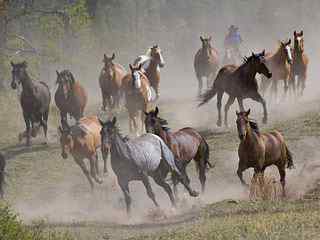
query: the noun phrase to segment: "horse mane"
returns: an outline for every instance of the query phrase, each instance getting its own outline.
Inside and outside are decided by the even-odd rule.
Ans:
[[[61,74],[69,76],[71,79],[71,84],[73,85],[75,83],[75,79],[74,76],[70,70],[66,69],[67,70],[63,70],[61,73]]]
[[[258,124],[254,119],[250,119],[249,122],[249,124],[251,128],[256,134],[260,135],[260,130]]]

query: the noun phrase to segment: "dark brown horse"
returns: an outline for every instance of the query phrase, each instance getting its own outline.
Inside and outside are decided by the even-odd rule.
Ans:
[[[61,72],[56,71],[57,77],[56,83],[59,85],[55,93],[55,102],[57,106],[60,111],[61,120],[61,124],[65,124],[67,121],[67,114],[68,114],[75,119],[78,120],[82,117],[87,103],[87,95],[85,90],[82,86],[79,81],[76,81],[72,73],[68,70],[64,70]]]
[[[219,58],[218,51],[214,48],[211,45],[212,36],[208,38],[204,38],[200,35],[200,39],[202,43],[202,48],[198,50],[194,58],[194,67],[197,79],[198,79],[198,93],[200,96],[203,87],[202,78],[205,77],[207,78],[207,88],[209,88],[214,77],[219,67]]]
[[[268,133],[260,133],[258,126],[255,122],[249,119],[250,109],[247,111],[237,112],[237,118],[236,122],[239,136],[241,142],[238,149],[239,160],[239,164],[237,172],[238,175],[242,184],[247,185],[243,178],[243,171],[249,168],[254,168],[255,175],[261,173],[262,175],[268,166],[274,165],[279,169],[280,179],[283,191],[283,196],[285,196],[285,184],[286,168],[293,168],[294,166],[291,154],[287,146],[281,133],[275,130],[275,131]]]
[[[289,81],[290,86],[294,93],[295,94],[297,90],[298,95],[302,96],[305,88],[305,84],[307,76],[307,71],[309,60],[304,50],[304,44],[303,31],[301,31],[298,34],[295,30],[294,33],[294,41],[293,58],[293,62],[291,70],[290,79],[290,83]],[[297,83],[296,81],[297,78]]]
[[[98,162],[98,158],[97,149],[101,147],[101,139],[100,132],[102,127],[97,117],[95,116],[80,118],[76,125],[70,127],[65,121],[63,125],[59,127],[60,139],[61,151],[62,149],[61,155],[64,159],[68,159],[68,152],[72,155],[75,161],[80,167],[87,178],[92,189],[94,186],[92,178],[98,183],[100,184],[103,182],[98,177],[99,171]],[[104,172],[107,172],[106,163],[108,151],[103,151],[104,167]],[[83,159],[88,159],[90,163],[90,174],[89,172]]]
[[[51,98],[50,92],[48,87],[46,83],[42,82],[35,81],[30,78],[27,72],[27,64],[24,60],[24,62],[15,64],[11,61],[12,69],[12,77],[11,88],[16,89],[21,83],[22,87],[22,92],[20,97],[20,101],[26,126],[26,143],[29,147],[31,135],[34,129],[40,126],[44,127],[43,128],[45,137],[47,142],[47,131],[48,127],[47,124],[49,113],[49,109]]]
[[[125,104],[129,114],[129,126],[130,132],[135,132],[137,135],[139,132],[139,128],[143,133],[144,125],[144,112],[146,112],[148,108],[149,103],[156,99],[151,89],[147,76],[143,72],[141,63],[138,67],[130,65],[131,72],[123,78],[123,85],[125,93],[126,99],[126,104]],[[137,125],[140,124],[141,128]]]
[[[158,117],[159,110],[157,106],[154,111],[150,111],[149,113],[145,113],[146,117],[145,122],[146,131],[157,135],[163,139],[173,153],[177,162],[177,165],[182,173],[186,175],[186,168],[193,158],[195,162],[199,173],[199,178],[203,193],[205,189],[206,177],[206,171],[207,167],[212,167],[209,161],[209,147],[206,141],[195,129],[191,128],[183,128],[175,132],[171,132],[166,126],[167,125],[167,121]],[[177,190],[178,179],[174,176],[172,177],[175,194]]]
[[[262,82],[261,89],[263,94],[265,93],[271,84],[271,93],[273,98],[277,101],[278,93],[278,82],[283,79],[284,83],[284,91],[286,95],[288,88],[288,83],[290,75],[290,70],[292,62],[292,58],[291,39],[286,42],[280,42],[279,47],[275,53],[267,53],[265,57],[265,63],[272,73],[272,79],[267,79],[262,77]]]
[[[139,56],[136,60],[135,58],[134,65],[138,67],[141,63],[146,75],[150,82],[150,84],[154,89],[156,91],[157,97],[158,99],[160,95],[160,68],[164,68],[165,62],[162,55],[161,50],[158,46],[159,45],[156,45],[152,47],[147,51],[146,55]]]
[[[120,64],[112,62],[115,58],[115,53],[109,58],[105,53],[103,58],[104,66],[101,72],[99,78],[99,85],[101,90],[102,96],[102,108],[105,112],[107,105],[109,109],[113,109],[115,107],[119,107],[121,98],[123,94],[122,89],[122,78],[126,75],[126,71]]]
[[[6,163],[5,158],[0,152],[0,198],[3,198],[4,196],[4,192],[3,187],[5,183],[5,173],[6,175],[5,171]]]
[[[244,59],[244,63],[239,67],[234,65],[228,65],[220,69],[211,89],[210,89],[205,93],[201,96],[201,103],[198,105],[200,106],[206,103],[211,99],[217,94],[217,98],[218,118],[217,125],[221,126],[222,122],[221,111],[223,94],[226,92],[229,96],[229,98],[225,106],[225,126],[229,125],[228,124],[227,115],[230,107],[234,102],[236,98],[242,111],[244,110],[243,103],[243,99],[250,98],[261,103],[263,106],[264,113],[263,122],[266,123],[267,121],[267,112],[266,103],[258,91],[258,86],[257,81],[255,77],[257,73],[262,74],[269,78],[273,75],[271,73],[264,63],[264,58],[265,52],[257,54],[252,53],[252,56]]]

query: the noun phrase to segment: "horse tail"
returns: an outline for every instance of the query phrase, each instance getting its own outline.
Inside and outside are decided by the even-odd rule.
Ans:
[[[286,144],[285,145],[285,150],[286,154],[285,154],[287,162],[287,168],[291,169],[295,167],[294,166],[292,154],[288,148]]]
[[[200,96],[200,101],[202,101],[198,104],[198,108],[199,107],[205,104],[211,100],[217,93],[217,90],[214,83],[213,86],[213,87],[205,92],[205,93]]]
[[[169,148],[164,142],[161,138],[160,140],[161,149],[161,153],[162,159],[166,161],[170,167],[171,171],[173,171],[180,175],[181,175],[181,173],[176,164],[175,158],[172,152]]]
[[[198,151],[195,158],[196,168],[198,173],[202,188],[202,192],[204,192],[205,188],[206,176],[205,174],[207,169],[213,168],[215,166],[211,164],[209,160],[209,155],[210,151],[209,150],[209,146],[207,142],[206,142],[204,138],[203,137],[198,148]]]

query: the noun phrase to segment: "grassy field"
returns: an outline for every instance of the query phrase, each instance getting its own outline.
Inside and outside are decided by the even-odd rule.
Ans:
[[[0,122],[1,135],[0,142],[0,151],[4,152],[8,162],[7,171],[9,175],[6,190],[6,202],[14,212],[16,212],[25,223],[22,227],[32,231],[41,223],[41,230],[49,236],[51,232],[67,232],[71,235],[58,234],[56,239],[67,239],[71,236],[78,240],[91,239],[216,239],[319,239],[320,234],[319,221],[319,188],[316,183],[318,172],[311,166],[318,160],[320,143],[320,111],[319,101],[314,100],[297,104],[299,111],[284,106],[271,112],[274,121],[263,127],[263,131],[278,128],[284,135],[293,154],[297,169],[288,174],[288,199],[277,201],[248,201],[247,191],[241,187],[235,173],[237,162],[236,150],[239,142],[235,129],[209,129],[200,124],[199,129],[205,135],[210,147],[210,161],[215,164],[215,168],[208,172],[208,189],[206,194],[198,200],[185,199],[187,207],[174,214],[167,214],[165,219],[157,220],[149,219],[147,209],[152,208],[141,186],[134,185],[132,192],[138,218],[127,220],[124,211],[123,199],[120,190],[115,186],[111,175],[104,176],[105,184],[96,187],[92,195],[84,177],[71,158],[64,160],[60,157],[60,148],[58,143],[57,128],[58,116],[56,110],[52,109],[49,132],[49,142],[47,146],[42,144],[42,137],[35,139],[32,147],[28,148],[18,142],[17,136],[24,128],[20,107],[14,93],[1,93],[0,98],[1,115]],[[182,103],[171,103],[170,108],[167,103],[163,102],[159,104],[163,110],[162,115],[169,119],[173,128],[180,127],[184,122],[193,121],[187,117],[177,118],[175,114],[176,108]],[[188,169],[193,183],[198,188],[197,178],[194,173],[194,165]],[[168,200],[160,198],[161,207],[168,205]],[[163,192],[156,188],[157,197],[163,196]],[[270,171],[272,175],[278,179],[277,172]],[[121,127],[127,122],[121,118]],[[247,172],[246,176],[247,180],[251,175]],[[92,112],[99,107],[93,106]],[[282,110],[285,117],[280,116]],[[304,167],[310,163],[310,168]],[[306,174],[301,171],[307,169]],[[214,119],[210,119],[211,125]]]

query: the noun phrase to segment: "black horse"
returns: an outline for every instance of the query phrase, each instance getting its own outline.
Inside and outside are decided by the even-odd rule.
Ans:
[[[148,177],[151,176],[157,184],[165,190],[169,197],[173,206],[175,205],[175,199],[171,188],[166,181],[166,177],[169,172],[176,174],[179,180],[185,187],[191,196],[195,197],[199,194],[190,188],[186,174],[180,171],[176,165],[174,155],[161,138],[153,134],[148,133],[132,140],[124,140],[120,134],[116,124],[116,118],[114,117],[112,121],[101,122],[102,127],[101,134],[102,151],[106,151],[106,149],[110,149],[111,153],[111,165],[114,172],[116,174],[118,183],[124,194],[127,208],[127,213],[130,213],[131,207],[131,200],[129,188],[129,182],[134,181],[142,181],[149,197],[157,207],[159,206],[156,200]]]
[[[222,97],[225,92],[230,96],[225,106],[225,125],[228,125],[227,115],[230,107],[234,102],[236,98],[239,104],[240,111],[244,111],[243,100],[247,98],[250,98],[262,104],[263,105],[264,115],[263,122],[267,124],[267,110],[265,101],[258,91],[258,86],[257,81],[255,77],[257,73],[262,74],[271,79],[272,74],[267,67],[264,62],[265,50],[261,53],[256,54],[252,53],[252,56],[244,59],[244,63],[240,66],[232,65],[227,65],[220,69],[211,89],[210,89],[201,96],[201,103],[198,105],[200,106],[206,103],[210,100],[217,94],[217,98],[218,118],[217,125],[221,127],[222,121],[221,115]]]
[[[50,93],[49,88],[46,83],[42,82],[35,81],[30,78],[27,72],[27,64],[24,60],[24,62],[15,64],[11,61],[12,69],[12,78],[11,87],[15,90],[20,83],[22,86],[22,91],[20,101],[26,126],[26,143],[29,147],[31,135],[35,127],[35,123],[43,127],[44,134],[47,141],[47,122],[49,113],[49,109],[51,97]]]

